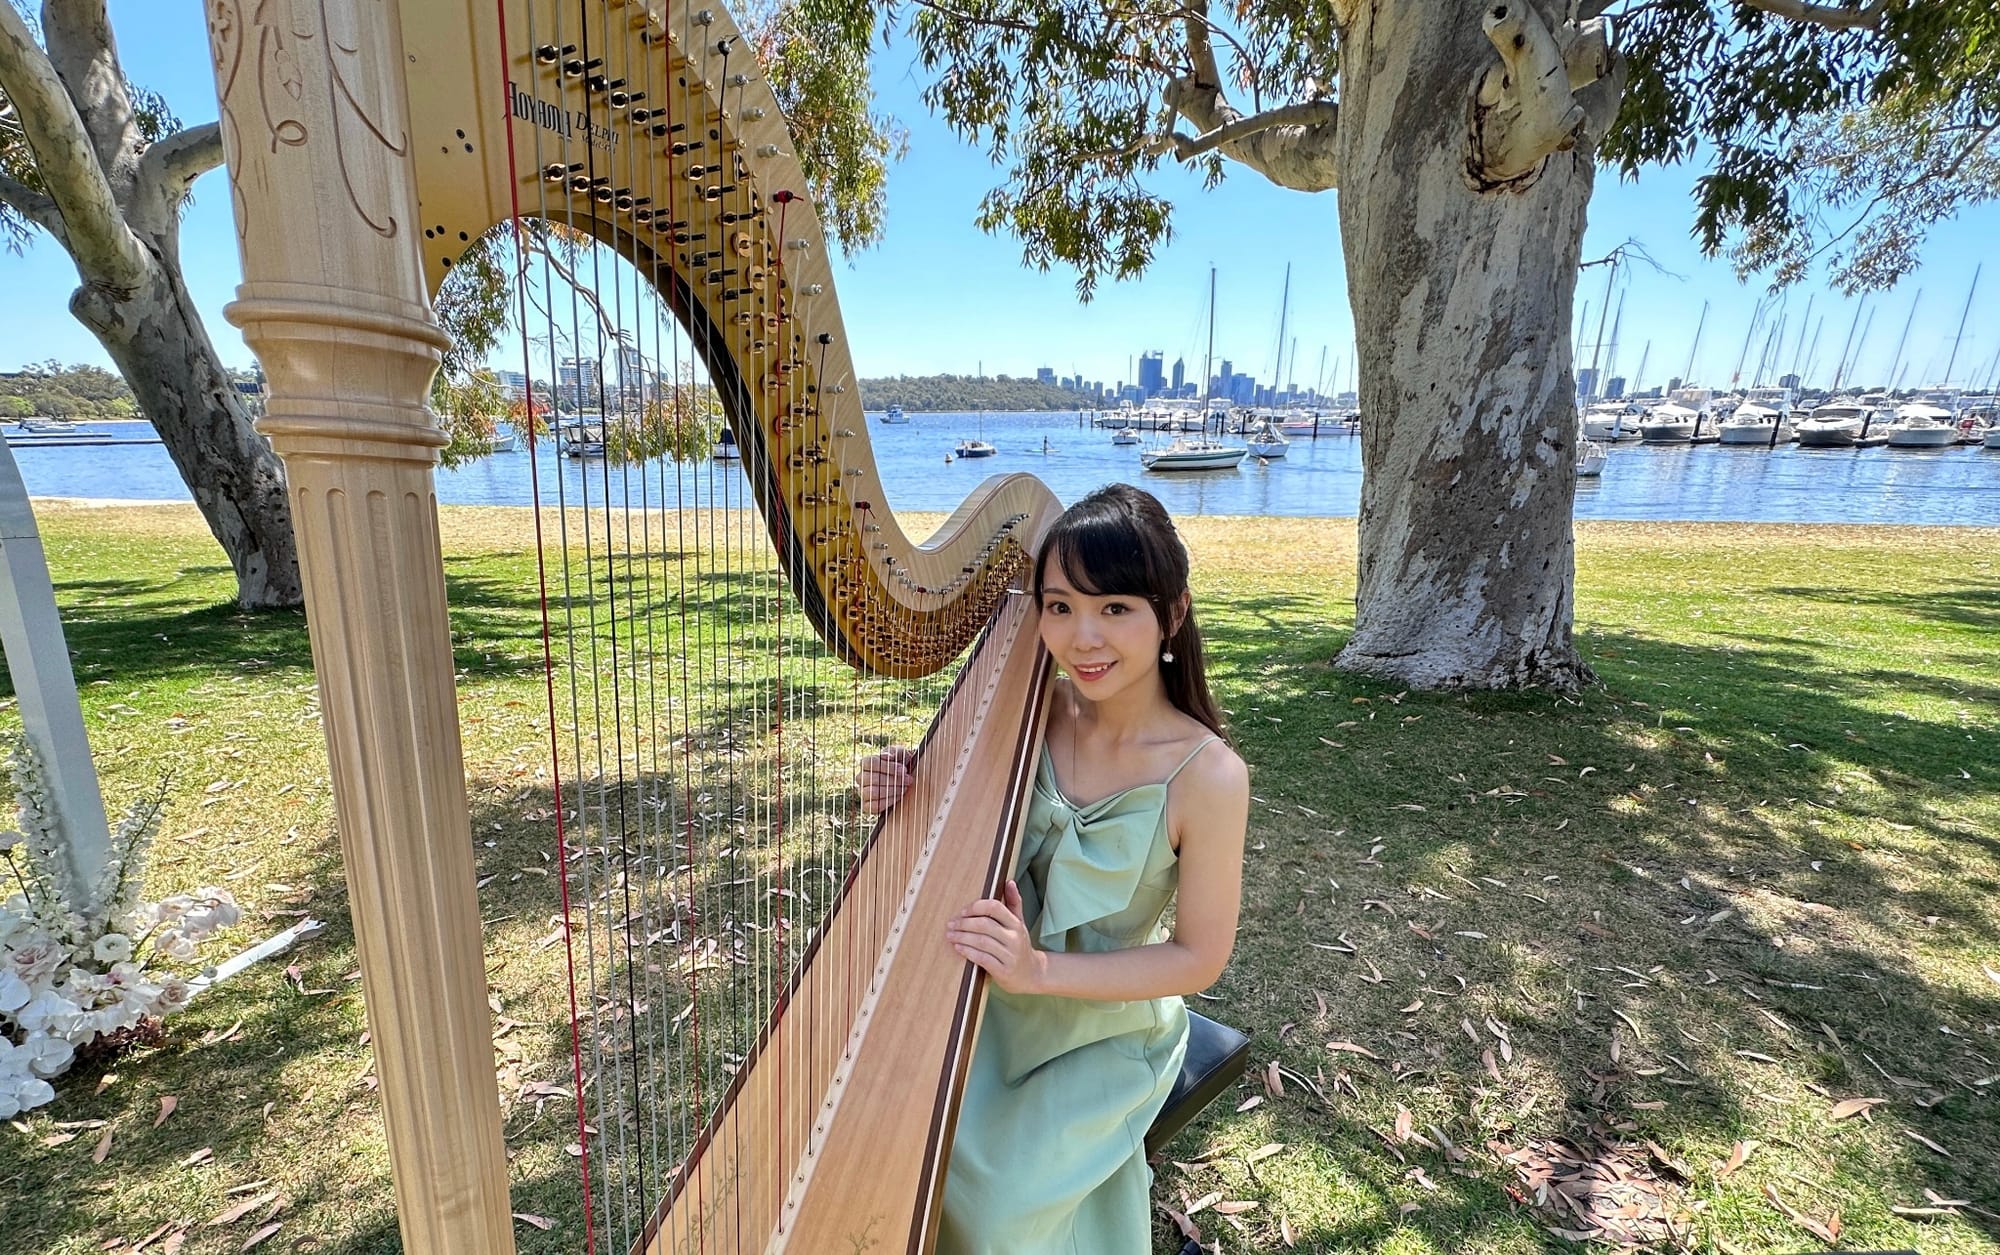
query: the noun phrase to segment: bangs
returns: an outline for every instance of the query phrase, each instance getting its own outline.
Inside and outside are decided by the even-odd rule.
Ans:
[[[1130,519],[1116,515],[1097,514],[1059,522],[1046,544],[1047,560],[1036,570],[1035,591],[1039,600],[1045,588],[1048,566],[1055,565],[1075,586],[1074,591],[1091,596],[1137,596],[1152,602],[1156,595],[1142,538]]]

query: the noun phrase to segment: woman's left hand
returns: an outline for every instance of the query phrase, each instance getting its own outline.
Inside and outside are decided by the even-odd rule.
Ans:
[[[975,964],[1009,994],[1029,994],[1037,992],[1046,970],[1046,955],[1034,947],[1022,915],[1022,898],[1014,881],[1006,882],[1001,900],[983,899],[973,903],[947,925],[947,939],[962,957]]]

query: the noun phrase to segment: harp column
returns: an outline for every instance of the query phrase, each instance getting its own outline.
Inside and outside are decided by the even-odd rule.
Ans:
[[[424,405],[446,339],[431,316],[423,270],[398,0],[205,0],[245,280],[227,313],[264,363],[271,394],[260,428],[286,464],[341,842],[405,1249],[417,1255],[511,1255],[514,1249],[433,481],[437,449],[446,442]]]

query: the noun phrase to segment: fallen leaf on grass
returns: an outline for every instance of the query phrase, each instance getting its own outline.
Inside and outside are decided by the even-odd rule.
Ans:
[[[1834,1211],[1824,1223],[1794,1208],[1781,1196],[1773,1185],[1767,1183],[1763,1188],[1764,1196],[1786,1216],[1829,1245],[1836,1245],[1842,1226],[1839,1211]]]
[[[1886,1103],[1887,1099],[1877,1098],[1850,1098],[1837,1103],[1830,1112],[1830,1118],[1835,1121],[1844,1120],[1865,1112],[1874,1106]]]
[[[1755,1140],[1743,1140],[1736,1142],[1727,1161],[1718,1171],[1718,1179],[1725,1178],[1732,1174],[1744,1164],[1761,1144]]]
[[[101,1164],[108,1155],[113,1143],[114,1127],[107,1125],[91,1156],[92,1164]]]
[[[1281,1239],[1288,1248],[1295,1247],[1297,1238],[1296,1233],[1287,1217],[1281,1214],[1279,1218],[1280,1232]]]
[[[1484,1049],[1481,1054],[1481,1062],[1490,1076],[1497,1082],[1502,1081],[1502,1077],[1491,1049]]]
[[[1933,1140],[1911,1130],[1905,1129],[1904,1131],[1907,1136],[1942,1156],[1951,1157],[1950,1152]]]
[[[1997,971],[1992,967],[1982,963],[1981,968],[1985,975],[1998,984],[2000,984],[2000,971]]]
[[[159,1111],[152,1127],[159,1128],[177,1107],[178,1101],[177,1097],[172,1095],[162,1095],[159,1100]]]
[[[194,1166],[210,1160],[213,1156],[213,1150],[209,1147],[203,1147],[193,1152],[180,1162],[177,1166]]]
[[[1247,1154],[1245,1158],[1247,1163],[1254,1164],[1282,1152],[1285,1148],[1285,1144],[1277,1143],[1268,1143]]]
[[[1342,1052],[1356,1054],[1372,1060],[1379,1061],[1380,1057],[1370,1050],[1354,1043],[1343,1041],[1328,1042],[1327,1050],[1334,1052]]]
[[[1243,1102],[1235,1109],[1238,1114],[1252,1109],[1259,1105],[1264,1101],[1263,1096],[1259,1095],[1253,1095]]]
[[[281,1221],[275,1221],[260,1228],[247,1239],[239,1250],[247,1251],[257,1246],[277,1233],[285,1223]]]
[[[1214,1191],[1196,1200],[1188,1206],[1186,1214],[1189,1218],[1223,1200],[1227,1196],[1221,1191]]]
[[[1264,1079],[1267,1091],[1272,1097],[1284,1097],[1284,1088],[1279,1060],[1274,1059],[1270,1063],[1264,1075]]]
[[[246,1215],[261,1208],[278,1198],[278,1192],[272,1191],[248,1199],[220,1213],[206,1222],[206,1227],[219,1227],[235,1223]]]
[[[1414,1119],[1413,1115],[1407,1107],[1398,1104],[1393,1130],[1393,1139],[1399,1145],[1407,1142],[1413,1129]]]
[[[1258,1202],[1250,1200],[1242,1200],[1240,1201],[1225,1201],[1215,1205],[1214,1209],[1218,1214],[1227,1215],[1234,1215],[1255,1209],[1259,1206]]]
[[[1176,1227],[1185,1239],[1198,1242],[1200,1238],[1200,1230],[1190,1219],[1186,1214],[1161,1205],[1160,1209],[1173,1221]]]
[[[512,1213],[512,1217],[543,1231],[552,1230],[556,1222],[551,1219],[542,1216],[524,1213]]]

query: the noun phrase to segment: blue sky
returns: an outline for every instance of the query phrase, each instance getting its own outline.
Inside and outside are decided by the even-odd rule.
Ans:
[[[1291,329],[1297,340],[1296,379],[1311,383],[1326,345],[1329,376],[1346,385],[1351,328],[1333,193],[1309,195],[1280,190],[1239,169],[1212,193],[1178,170],[1163,171],[1157,185],[1175,204],[1175,235],[1140,282],[1103,285],[1089,306],[1076,301],[1072,273],[1025,270],[1015,241],[983,234],[972,225],[977,203],[999,174],[922,108],[920,71],[904,45],[877,54],[878,103],[911,129],[910,155],[891,174],[886,240],[852,259],[836,278],[860,374],[1031,373],[1038,365],[1107,381],[1130,379],[1130,359],[1148,348],[1187,357],[1192,378],[1204,352],[1209,267],[1219,268],[1216,355],[1264,381],[1273,371],[1284,268],[1292,266]],[[1703,301],[1711,305],[1693,377],[1727,381],[1764,288],[1739,284],[1727,262],[1704,260],[1691,240],[1693,168],[1647,170],[1635,183],[1601,172],[1583,253],[1599,257],[1627,239],[1638,240],[1673,276],[1637,269],[1620,277],[1625,299],[1617,352],[1619,374],[1634,375],[1645,352],[1644,384],[1657,384],[1685,368]],[[1921,288],[1907,351],[1907,384],[1942,375],[1975,266],[2000,251],[2000,205],[1987,205],[1933,231],[1920,270],[1890,294],[1868,297],[1874,316],[1858,374],[1868,382],[1886,376],[1898,333]],[[0,254],[0,370],[50,358],[109,364],[99,346],[66,312],[76,273],[64,253],[44,240],[22,257]],[[216,115],[202,17],[197,0],[111,0],[111,13],[129,75],[166,93],[184,121],[204,121]],[[218,171],[201,180],[183,228],[183,254],[193,295],[226,362],[247,366],[251,354],[219,314],[239,278],[224,175]],[[1793,343],[1808,296],[1823,327],[1814,382],[1825,383],[1859,304],[1815,283],[1791,289],[1786,344]],[[2000,265],[1982,280],[1954,372],[1961,382],[1984,372],[2000,345]],[[1586,344],[1593,340],[1605,289],[1602,268],[1584,274],[1577,303],[1590,302]]]

